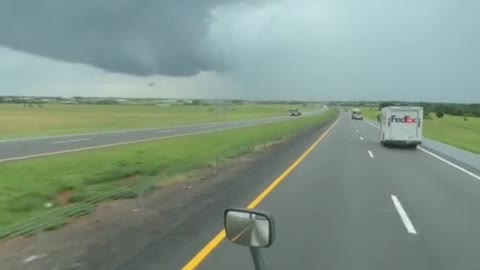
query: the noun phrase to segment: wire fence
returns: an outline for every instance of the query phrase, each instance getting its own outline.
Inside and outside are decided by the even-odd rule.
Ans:
[[[158,180],[153,177],[147,177],[138,183],[117,188],[115,190],[106,192],[89,198],[85,200],[67,205],[50,209],[38,215],[16,223],[0,228],[0,242],[11,240],[25,236],[34,235],[46,231],[55,230],[68,224],[70,220],[76,218],[87,215],[95,211],[97,205],[103,202],[122,199],[137,199],[136,207],[141,209],[144,196],[152,190],[153,190]],[[305,127],[300,129],[296,128],[285,135],[276,138],[272,141],[258,141],[247,145],[243,145],[235,150],[221,153],[216,153],[212,158],[210,165],[213,173],[217,173],[219,166],[226,161],[235,157],[252,152],[263,151],[271,144],[295,136],[301,131],[312,127]]]
[[[68,224],[69,219],[80,217],[92,213],[97,205],[102,202],[121,199],[134,198],[140,199],[145,193],[152,189],[154,184],[153,180],[147,179],[138,184],[121,187],[115,190],[103,193],[80,202],[74,203],[66,206],[54,208],[38,215],[20,222],[9,225],[4,228],[0,229],[0,241],[8,241],[23,236],[33,235],[43,231],[54,230]]]
[[[13,224],[0,228],[0,242],[5,241],[12,240],[20,237],[34,235],[45,231],[49,231],[57,229],[68,224],[69,220],[90,214],[94,211],[97,205],[103,202],[124,199],[136,199],[136,208],[142,209],[144,196],[154,189],[157,180],[151,177],[143,179],[141,182],[131,185],[120,187],[112,191],[105,192],[82,201],[70,204],[66,206],[58,207],[53,208],[35,216]],[[238,156],[253,152],[264,151],[272,142],[263,142],[250,145],[244,145],[235,151],[231,151],[215,154],[209,164],[214,174],[218,172],[220,166],[228,160]],[[286,136],[275,140],[277,141],[288,137]]]
[[[228,171],[238,161],[251,161],[250,153],[263,152],[273,145],[281,143],[289,139],[299,138],[304,131],[316,128],[319,122],[301,125],[284,125],[260,134],[253,132],[242,134],[241,142],[233,144],[221,139],[215,141],[211,148],[207,148],[191,161],[181,166],[176,163],[174,168],[160,169],[153,174],[151,170],[137,170],[133,168],[133,175],[129,174],[127,180],[106,184],[102,183],[80,188],[69,193],[69,198],[62,197],[61,203],[69,203],[63,206],[55,205],[60,202],[53,202],[51,208],[46,208],[36,215],[18,222],[0,227],[0,260],[3,268],[17,270],[60,269],[93,269],[97,268],[112,269],[125,262],[132,249],[140,249],[151,241],[152,233],[161,233],[176,224],[162,221],[183,214],[182,208],[199,199],[197,190],[201,190],[205,187],[198,182],[217,174],[209,184],[216,184],[216,180],[224,181],[222,171]],[[110,259],[104,260],[107,255]]]
[[[147,177],[138,183],[117,188],[111,191],[105,192],[78,202],[72,203],[66,206],[56,207],[37,215],[19,222],[0,228],[0,242],[12,240],[21,237],[35,235],[45,231],[51,231],[62,227],[68,224],[70,220],[90,214],[94,211],[98,205],[104,202],[123,199],[136,199],[136,209],[142,209],[144,197],[155,188],[158,181],[155,177]],[[251,152],[263,150],[267,147],[266,143],[251,145],[245,145],[233,152],[216,153],[209,164],[214,174],[218,172],[220,166],[228,160],[237,156]]]

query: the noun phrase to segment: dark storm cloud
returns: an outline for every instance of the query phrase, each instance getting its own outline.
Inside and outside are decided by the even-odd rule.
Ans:
[[[202,55],[202,38],[208,29],[207,19],[210,10],[219,4],[224,4],[230,1],[214,0],[1,0],[0,5],[0,45],[29,53],[65,61],[83,63],[99,67],[110,71],[138,75],[160,74],[174,76],[191,76],[202,70],[213,70],[218,69]]]
[[[215,9],[208,37],[217,54],[216,59],[221,59],[229,67],[224,73],[229,74],[248,91],[265,98],[272,98],[369,99],[429,100],[444,101],[480,101],[480,1],[476,0],[312,0],[263,0],[263,5],[247,3],[236,3]]]
[[[237,88],[235,95],[247,98],[312,99],[387,99],[480,102],[480,0],[474,0],[215,0],[0,0],[0,44],[22,51],[66,61],[90,64],[110,71],[140,75],[159,75],[176,76],[180,80],[191,80],[190,92],[207,91],[219,80],[230,84],[221,84],[226,92]],[[54,82],[59,79],[56,65],[49,70],[44,60],[42,80]],[[15,76],[10,81],[26,81],[24,74],[17,72],[17,65],[10,63]],[[87,75],[77,75],[82,80],[90,80]],[[208,81],[202,90],[198,81]],[[27,63],[26,74],[34,67]],[[7,60],[2,62],[0,49],[0,68]]]

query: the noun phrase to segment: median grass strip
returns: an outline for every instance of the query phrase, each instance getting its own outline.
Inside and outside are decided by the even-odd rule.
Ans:
[[[27,218],[55,210],[45,208],[45,204],[52,204],[54,208],[61,208],[76,202],[84,202],[107,193],[148,181],[161,182],[176,175],[180,175],[211,166],[218,156],[222,161],[250,151],[256,146],[283,138],[290,135],[335,118],[338,112],[331,110],[322,114],[308,117],[300,117],[284,122],[226,131],[167,139],[158,141],[71,154],[0,164],[0,231],[7,226]]]
[[[189,124],[220,121],[229,121],[260,118],[282,115],[287,115],[291,105],[281,104],[261,105],[255,104],[235,105],[220,107],[212,105],[201,105],[197,106],[187,105],[158,106],[152,105],[114,105],[46,104],[41,107],[25,107],[20,104],[0,104],[0,139],[37,136],[54,135],[94,132],[129,129],[162,127]],[[310,105],[301,110],[312,110],[318,107]]]
[[[446,115],[441,118],[436,117],[432,112],[428,118],[424,119],[424,127],[423,132],[424,136],[465,150],[480,154],[480,117],[466,117]],[[375,108],[362,108],[362,112],[366,118],[377,121],[377,116],[380,112]]]

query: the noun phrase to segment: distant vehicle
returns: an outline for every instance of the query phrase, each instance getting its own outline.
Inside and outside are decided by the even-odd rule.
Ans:
[[[300,116],[303,114],[296,108],[291,108],[290,111],[290,116]]]
[[[363,120],[363,116],[361,110],[357,108],[354,108],[352,111],[352,119],[355,120]]]
[[[415,148],[422,143],[423,115],[423,108],[414,106],[388,106],[390,107],[385,107],[381,110],[381,114],[379,118],[380,122],[381,136],[381,143],[384,145],[399,145],[413,147]]]

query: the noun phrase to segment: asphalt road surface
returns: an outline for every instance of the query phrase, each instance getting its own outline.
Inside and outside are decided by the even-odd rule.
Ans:
[[[289,120],[293,118],[288,115],[261,119],[236,121],[232,122],[218,122],[162,128],[137,130],[122,131],[76,135],[60,136],[40,138],[25,139],[0,141],[0,162],[14,161],[31,158],[65,153],[79,151],[88,150],[140,142],[155,140],[166,138],[195,134],[247,127]],[[324,107],[317,111],[304,113],[305,116],[321,113],[325,111],[327,107]]]
[[[378,130],[367,122],[352,120],[344,113],[331,132],[284,182],[267,197],[258,208],[273,215],[276,222],[276,241],[272,247],[263,250],[268,269],[353,269],[357,270],[392,269],[442,269],[449,270],[478,269],[480,265],[480,180],[478,171],[466,170],[448,161],[448,157],[433,156],[422,149],[391,149],[382,147],[378,140]],[[198,269],[254,269],[248,249],[225,240],[206,259]]]
[[[463,270],[480,268],[480,230],[480,172],[427,149],[394,149],[382,147],[379,142],[379,130],[370,122],[353,120],[343,112],[338,121],[324,138],[285,180],[266,197],[257,208],[269,212],[276,221],[276,242],[263,253],[268,269],[350,269],[361,270],[408,269]],[[172,204],[179,204],[178,208],[125,231],[118,231],[115,237],[104,243],[93,242],[79,262],[78,269],[105,269],[126,270],[181,269],[218,234],[223,226],[223,211],[229,207],[244,207],[267,188],[280,175],[317,139],[327,125],[300,135],[287,144],[281,144],[262,154],[246,167],[225,175],[219,173],[210,184],[208,180],[193,184],[193,188],[187,192],[177,194]],[[186,269],[254,269],[248,248],[223,240],[202,262],[199,267]],[[54,269],[54,267],[43,267],[41,259],[32,269]],[[48,254],[48,258],[55,260],[55,254]]]

